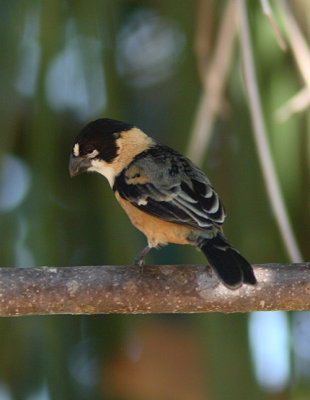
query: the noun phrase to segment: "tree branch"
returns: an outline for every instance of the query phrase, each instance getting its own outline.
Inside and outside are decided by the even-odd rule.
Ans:
[[[222,285],[208,267],[193,265],[165,266],[145,266],[143,272],[134,266],[60,267],[22,268],[0,268],[0,316],[50,314],[151,313],[189,313],[214,311],[223,312],[245,312],[257,310],[310,310],[310,263],[300,263],[298,264],[269,264],[253,266],[259,283],[254,287],[246,285],[235,291],[230,290]]]

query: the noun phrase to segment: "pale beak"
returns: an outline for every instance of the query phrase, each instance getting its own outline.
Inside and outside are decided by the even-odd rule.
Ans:
[[[88,170],[88,169],[91,165],[91,163],[89,159],[81,157],[77,157],[71,154],[70,156],[69,167],[69,172],[71,177],[73,177],[84,172]]]

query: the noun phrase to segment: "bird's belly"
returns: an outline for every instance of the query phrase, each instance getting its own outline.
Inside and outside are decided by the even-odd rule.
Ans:
[[[151,247],[156,247],[157,245],[169,243],[184,244],[193,244],[187,239],[192,230],[190,227],[185,226],[165,221],[144,212],[134,206],[128,201],[120,197],[119,193],[115,191],[116,198],[129,217],[132,223],[141,231],[145,234]]]

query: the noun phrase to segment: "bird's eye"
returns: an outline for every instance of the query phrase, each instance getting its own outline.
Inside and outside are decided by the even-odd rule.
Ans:
[[[84,150],[85,152],[86,157],[88,158],[92,158],[96,157],[99,153],[99,151],[95,149],[92,145],[87,145],[89,146],[86,146]]]
[[[88,145],[86,146],[85,146],[84,150],[85,154],[88,154],[93,152],[94,151],[94,147],[92,145]]]

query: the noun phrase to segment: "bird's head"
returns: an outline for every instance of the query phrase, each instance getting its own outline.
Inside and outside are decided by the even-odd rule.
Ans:
[[[140,130],[132,125],[122,122],[106,118],[102,118],[91,122],[83,128],[77,136],[74,143],[70,157],[69,170],[71,177],[75,176],[83,172],[97,172],[105,176],[108,180],[111,186],[113,186],[114,178],[138,152],[147,148],[151,139]]]

